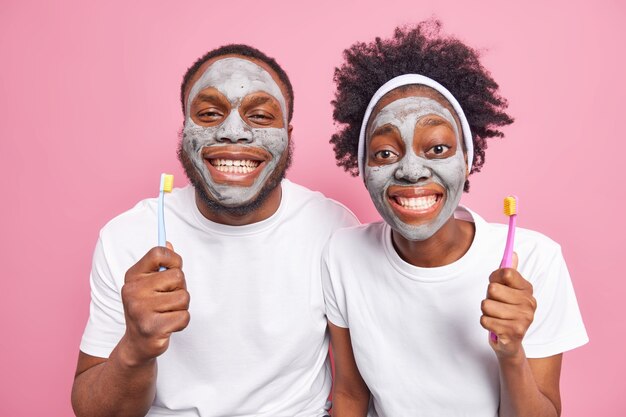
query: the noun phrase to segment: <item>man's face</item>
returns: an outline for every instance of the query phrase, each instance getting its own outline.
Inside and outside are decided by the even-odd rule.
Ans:
[[[364,174],[366,186],[377,209],[386,222],[406,239],[416,241],[428,239],[438,231],[451,217],[460,200],[467,174],[467,167],[461,142],[460,130],[448,103],[428,90],[412,88],[402,93],[393,91],[383,98],[371,116],[367,133],[366,163]]]
[[[289,133],[286,100],[276,75],[268,68],[264,68],[261,63],[240,57],[222,57],[204,64],[198,72],[198,76],[191,80],[186,102],[186,115],[179,155],[188,176],[203,200],[214,209],[224,208],[231,211],[243,208],[253,209],[280,183],[289,162]]]

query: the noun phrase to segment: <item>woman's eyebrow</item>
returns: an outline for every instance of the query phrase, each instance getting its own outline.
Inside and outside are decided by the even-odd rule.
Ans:
[[[450,123],[449,122],[440,118],[426,116],[419,120],[417,124],[421,126],[430,126],[428,127],[434,126],[447,125]]]
[[[397,129],[395,126],[388,124],[384,125],[376,128],[372,134],[373,135],[382,135],[389,134],[393,133],[397,131]]]

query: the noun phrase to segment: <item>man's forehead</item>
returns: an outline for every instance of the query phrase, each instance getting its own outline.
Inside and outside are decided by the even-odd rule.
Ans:
[[[287,90],[277,73],[266,63],[258,59],[236,54],[228,54],[211,58],[203,63],[191,79],[187,86],[186,97],[186,101],[189,101],[189,95],[198,81],[208,72],[216,69],[216,65],[219,67],[224,67],[224,61],[229,62],[237,62],[241,65],[229,66],[227,76],[231,78],[236,77],[244,78],[244,68],[251,69],[256,67],[260,72],[263,71],[271,78],[278,87],[284,98],[288,99]],[[209,87],[209,85],[202,87],[204,88]]]

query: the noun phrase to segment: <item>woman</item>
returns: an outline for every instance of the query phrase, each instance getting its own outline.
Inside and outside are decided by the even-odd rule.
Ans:
[[[560,246],[539,233],[518,228],[513,268],[499,268],[506,240],[507,227],[486,223],[480,216],[459,204],[463,190],[469,190],[468,176],[482,167],[487,138],[503,136],[498,127],[512,123],[496,84],[479,62],[477,53],[456,39],[439,35],[439,22],[428,21],[412,29],[396,29],[393,39],[356,44],[344,52],[345,62],[335,73],[337,88],[333,118],[344,126],[332,139],[338,163],[353,173],[357,168],[384,222],[337,231],[329,242],[323,262],[325,299],[335,362],[334,416],[534,416],[558,416],[561,410],[559,384],[562,353],[588,342]]]

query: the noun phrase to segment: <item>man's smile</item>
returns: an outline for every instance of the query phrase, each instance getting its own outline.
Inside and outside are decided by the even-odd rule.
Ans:
[[[252,172],[261,162],[253,160],[225,159],[210,159],[209,161],[218,171],[226,173],[233,173],[246,174]]]
[[[228,185],[248,187],[252,185],[261,172],[267,161],[272,159],[271,154],[263,149],[252,147],[235,145],[203,147],[202,153],[202,157],[209,172],[212,178],[216,183]]]

